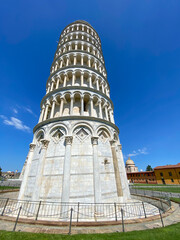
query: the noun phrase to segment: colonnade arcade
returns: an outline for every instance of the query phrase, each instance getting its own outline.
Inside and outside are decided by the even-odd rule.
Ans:
[[[99,37],[98,36],[98,35],[92,27],[91,29],[91,27],[81,23],[77,24],[74,24],[68,27],[61,33],[60,44],[64,42],[64,41],[68,35],[69,34],[73,34],[73,32],[81,32],[85,34],[93,39],[101,46],[101,42]]]
[[[69,53],[64,55],[59,58],[54,62],[53,63],[51,69],[51,74],[58,70],[59,70],[62,68],[75,65],[77,66],[79,66],[77,65],[91,68],[97,71],[101,74],[106,78],[107,76],[106,70],[103,64],[96,58],[90,55],[85,54],[76,52],[77,53]]]
[[[89,116],[103,119],[111,122],[114,123],[113,109],[112,108],[111,104],[105,99],[97,95],[92,94],[92,96],[89,92],[87,93],[82,93],[75,91],[73,92],[66,92],[63,94],[58,94],[46,99],[46,102],[42,104],[42,108],[39,120],[39,122],[45,121],[46,120],[52,118],[67,116]]]
[[[55,75],[51,78],[51,83],[50,80],[47,84],[46,94],[56,89],[63,88],[61,87],[76,86],[87,87],[98,90],[109,97],[109,90],[110,92],[107,82],[100,76],[99,76],[96,74],[87,70],[85,71],[79,70],[81,69],[71,70],[70,69],[67,71],[62,71]]]
[[[55,54],[55,59],[59,56],[63,54],[64,53],[75,50],[80,50],[91,54],[95,56],[100,59],[103,63],[104,65],[104,61],[103,57],[102,52],[93,45],[90,43],[85,42],[87,41],[73,40],[71,41],[69,41],[69,42],[62,45],[58,48]]]

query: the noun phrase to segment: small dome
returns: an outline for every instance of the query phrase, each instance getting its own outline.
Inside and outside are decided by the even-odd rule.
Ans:
[[[131,159],[130,160],[130,156],[126,162],[126,165],[135,165],[134,161]]]

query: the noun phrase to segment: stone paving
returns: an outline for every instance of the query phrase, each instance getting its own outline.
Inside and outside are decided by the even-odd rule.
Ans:
[[[63,234],[67,234],[69,231],[69,226],[50,226],[38,225],[30,224],[18,223],[16,229],[16,231],[30,232],[41,233],[48,233]],[[107,233],[118,232],[122,232],[122,226],[121,224],[119,225],[97,226],[72,226],[71,230],[72,234],[95,233]],[[143,230],[161,227],[163,226],[159,217],[158,219],[150,221],[145,220],[147,221],[141,220],[139,223],[125,224],[125,231]],[[163,217],[163,221],[165,226],[166,226],[180,222],[180,209],[179,204],[173,203],[172,204],[172,213],[168,215],[170,216]],[[0,220],[0,230],[12,231],[14,226],[14,222],[4,220]]]

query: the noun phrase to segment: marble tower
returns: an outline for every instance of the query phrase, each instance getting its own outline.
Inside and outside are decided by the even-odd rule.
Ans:
[[[130,198],[129,190],[119,136],[119,131],[114,122],[113,103],[110,98],[110,90],[99,35],[89,23],[79,20],[70,24],[62,31],[46,85],[46,93],[41,102],[41,111],[38,124],[34,128],[34,135],[24,167],[21,175],[22,183],[19,195],[20,200],[66,202],[101,203],[118,201],[125,202]]]

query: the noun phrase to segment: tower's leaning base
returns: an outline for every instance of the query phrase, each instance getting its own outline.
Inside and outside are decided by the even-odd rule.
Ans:
[[[34,138],[28,154],[26,169],[24,174],[19,196],[20,200],[64,202],[97,203],[125,201],[130,198],[130,196],[121,147],[119,140],[117,126],[104,120],[98,121],[94,119],[86,117],[75,117],[70,120],[65,117],[58,122],[58,119],[48,120],[36,126],[34,130]]]

